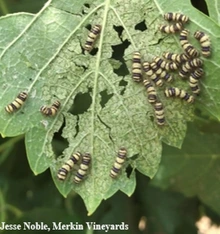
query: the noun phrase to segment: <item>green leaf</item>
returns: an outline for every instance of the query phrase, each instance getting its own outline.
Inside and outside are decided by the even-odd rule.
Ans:
[[[196,230],[195,223],[198,218],[199,214],[198,210],[198,199],[194,198],[187,198],[183,195],[179,193],[170,191],[164,191],[160,189],[153,186],[146,186],[146,180],[140,178],[140,182],[136,192],[140,195],[138,200],[140,201],[142,214],[146,214],[147,224],[147,229],[149,233],[167,233],[172,234],[181,233],[179,234],[188,233],[197,233]]]
[[[194,125],[190,124],[189,127],[190,130],[183,145],[182,150],[180,150],[166,146],[164,148],[163,156],[160,168],[156,176],[152,181],[153,184],[165,189],[169,187],[175,190],[183,193],[188,196],[197,196],[205,203],[219,213],[220,213],[219,196],[220,191],[219,187],[220,179],[219,174],[220,166],[220,154],[219,147],[220,137],[218,133],[199,132]]]
[[[41,9],[41,7],[48,1],[46,0],[40,0],[36,1],[22,0],[14,2],[13,0],[8,0],[6,1],[1,1],[1,9],[2,13],[9,12],[13,13],[14,12],[18,12],[20,11],[25,12],[29,12],[34,13]]]
[[[219,24],[220,22],[220,4],[219,0],[214,0],[214,2],[212,2],[208,0],[204,1],[206,2],[208,9],[210,19],[211,18],[217,23]]]
[[[4,161],[9,157],[12,152],[14,148],[14,144],[15,144],[22,139],[23,139],[23,135],[9,139],[5,140],[7,139],[0,139],[0,152],[1,156],[0,161],[0,165],[3,164]]]
[[[158,94],[165,107],[166,126],[159,128],[155,122],[154,111],[152,107],[148,102],[145,88],[141,85],[134,83],[131,78],[132,53],[136,50],[140,50],[144,60],[149,60],[156,55],[160,55],[165,51],[182,52],[176,36],[168,36],[158,32],[158,26],[164,23],[162,15],[168,11],[181,11],[190,17],[191,23],[187,26],[190,30],[203,29],[209,33],[213,44],[213,54],[211,59],[204,59],[207,76],[202,83],[202,94],[196,105],[201,105],[219,119],[219,97],[217,93],[220,87],[216,76],[212,76],[214,70],[218,71],[218,39],[219,27],[193,8],[188,0],[177,4],[174,0],[169,4],[165,1],[121,1],[120,3],[108,0],[102,1],[93,1],[49,0],[47,4],[12,36],[5,43],[0,55],[0,82],[1,100],[0,131],[3,136],[14,136],[24,133],[28,158],[31,168],[36,175],[50,168],[54,181],[59,191],[65,196],[73,189],[83,197],[90,215],[95,210],[103,199],[107,199],[119,189],[130,196],[134,191],[136,183],[134,169],[152,178],[157,171],[160,160],[162,147],[161,141],[173,146],[180,148],[186,131],[186,122],[192,120],[194,106],[177,99],[165,99],[162,88],[158,89]],[[57,171],[74,151],[90,152],[92,156],[92,165],[87,177],[83,183],[76,186],[73,182],[74,173],[69,176],[64,184],[56,179]],[[99,50],[96,55],[82,53],[82,48],[88,36],[88,24],[102,24],[101,34],[95,45]],[[118,178],[114,181],[108,176],[115,159],[118,150],[122,145],[128,149],[128,158]],[[4,107],[14,99],[22,91],[27,91],[29,95],[23,107],[14,114],[5,113]],[[51,143],[54,139],[54,133],[61,131],[62,138],[68,141],[69,145],[63,150],[62,155],[56,155]],[[51,118],[43,116],[39,110],[42,105],[50,105],[56,100],[60,100],[61,107],[57,115]],[[177,78],[174,85],[178,87],[188,88],[188,84]],[[143,31],[134,28],[143,21],[148,29]],[[130,164],[133,168],[132,173],[128,179],[125,169]],[[1,27],[9,28],[9,23],[2,18],[0,22]],[[20,16],[12,15],[7,17],[17,22]],[[117,46],[126,47],[122,52],[117,54]],[[119,26],[123,28],[121,35],[117,30]],[[6,34],[4,30],[2,39]]]
[[[181,13],[189,16],[191,22],[187,27],[190,31],[193,38],[193,31],[200,30],[206,32],[210,36],[212,53],[211,58],[203,59],[204,63],[204,67],[205,75],[204,79],[202,79],[201,84],[202,93],[196,102],[196,106],[201,109],[205,109],[209,113],[219,120],[220,120],[220,94],[219,96],[220,84],[217,75],[220,69],[218,61],[220,60],[220,53],[218,45],[220,42],[220,28],[218,24],[208,17],[193,7],[189,7],[189,1],[184,1],[184,3],[181,3]],[[180,5],[176,4],[176,0],[171,0],[168,5],[166,0],[162,1],[157,1],[159,6],[160,11],[163,15],[164,12],[180,12]],[[196,43],[195,39],[191,38],[197,48],[199,49],[200,45]],[[172,6],[172,8],[169,7]]]
[[[1,46],[0,49],[0,53],[2,53],[4,49],[8,48],[13,41],[13,40],[17,40],[16,39],[20,33],[22,33],[23,30],[26,24],[27,24],[30,22],[34,15],[33,14],[25,13],[18,13],[14,14],[10,14],[3,17],[1,17],[1,22],[0,20],[1,28],[1,33],[0,42]]]

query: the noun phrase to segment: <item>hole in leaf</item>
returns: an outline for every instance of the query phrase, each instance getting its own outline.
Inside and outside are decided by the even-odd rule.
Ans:
[[[118,33],[118,37],[120,38],[122,33],[124,29],[122,26],[117,26],[113,25],[113,29]]]
[[[90,31],[92,27],[91,24],[88,24],[84,27]]]
[[[84,4],[85,7],[90,8],[90,5],[87,3]]]
[[[126,87],[128,83],[128,82],[123,79],[119,82],[119,86],[125,87],[121,90],[120,95],[123,95],[125,91]]]
[[[86,3],[84,5],[85,8],[90,8],[90,5]],[[82,14],[87,14],[87,10],[86,12],[83,8],[82,10]]]
[[[98,50],[99,49],[94,47],[90,52],[90,55],[95,56],[97,54]]]
[[[145,20],[143,20],[143,21],[135,25],[135,30],[143,31],[147,30],[147,27],[145,23]]]
[[[126,173],[128,178],[130,178],[130,176],[132,172],[133,169],[132,168],[129,164],[126,169]]]
[[[82,114],[88,110],[91,105],[92,101],[92,97],[91,97],[90,93],[92,90],[92,88],[88,88],[88,92],[84,93],[81,92],[76,95],[73,101],[73,105],[70,109],[69,112],[74,115],[76,115],[77,119],[76,126],[75,124],[76,134],[73,136],[76,137],[79,132],[79,126],[80,116],[78,115]]]
[[[108,90],[105,90],[100,92],[101,99],[100,104],[102,107],[103,109],[109,100],[114,94],[110,93],[112,94],[108,94],[107,91]]]
[[[73,104],[73,108],[70,109],[70,113],[74,114],[72,115],[77,115],[82,114],[88,110],[92,102],[92,98],[90,94],[90,92],[93,90],[90,88],[89,87],[88,92],[84,93],[79,93],[75,96]]]
[[[125,63],[123,63],[118,69],[114,69],[114,73],[115,73],[119,76],[125,76],[129,74],[129,72],[127,67]]]
[[[114,73],[115,73],[119,76],[125,76],[129,74],[129,71],[125,63],[124,58],[123,59],[125,49],[130,45],[130,42],[127,40],[124,41],[120,44],[113,46],[111,46],[113,51],[112,56],[113,59],[118,60],[122,63],[121,65],[118,69],[114,69]]]
[[[191,0],[191,4],[196,8],[202,12],[207,15],[209,15],[207,5],[205,1],[206,0],[201,0],[199,1],[195,0]]]
[[[63,129],[65,126],[65,119],[64,117],[64,121],[58,132],[54,133],[54,135],[52,141],[52,147],[55,154],[57,156],[61,155],[65,148],[66,149],[68,146],[68,141],[64,138],[62,136]]]
[[[125,49],[129,48],[127,47],[131,44],[127,39],[120,44],[113,46],[111,46],[113,51],[112,56],[112,58],[117,60],[122,61],[123,59]]]

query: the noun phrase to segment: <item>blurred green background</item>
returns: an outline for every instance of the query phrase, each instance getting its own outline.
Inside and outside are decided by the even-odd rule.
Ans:
[[[129,225],[129,230],[123,233],[142,234],[181,234],[186,233],[191,234],[198,233],[194,223],[204,214],[209,216],[215,223],[220,224],[220,216],[210,208],[202,203],[198,197],[185,197],[182,193],[176,192],[171,188],[162,190],[150,183],[150,179],[137,172],[137,187],[135,193],[130,197],[125,196],[123,193],[119,192],[109,199],[103,202],[92,216],[88,216],[82,199],[75,193],[70,194],[66,199],[61,196],[55,187],[49,171],[36,176],[32,172],[29,167],[25,151],[24,139],[23,135],[13,138],[0,139],[0,222],[15,223],[22,223],[23,221],[38,222],[44,222],[49,225],[53,222],[64,222],[62,223],[75,222],[85,224],[85,222],[95,222],[99,224],[120,224],[122,221]],[[0,0],[0,15],[18,12],[24,12],[37,13],[42,7],[47,0]],[[201,131],[205,134],[220,133],[219,123],[206,117],[201,116],[200,111],[197,111],[196,126],[194,131]],[[207,14],[206,2],[194,0],[193,5],[203,12]],[[182,150],[175,149],[175,153],[178,158],[187,148],[185,142]],[[169,146],[165,146],[163,152],[165,156],[174,150]],[[54,150],[59,150],[59,145],[63,146],[58,133],[56,139],[58,148]],[[85,229],[79,233],[103,233],[100,231],[93,231]],[[192,125],[189,125],[188,132],[191,132]],[[65,231],[66,234],[73,232],[71,231]],[[31,230],[24,233],[33,233]],[[116,234],[122,231],[114,231]],[[54,234],[59,231],[53,231]],[[14,230],[10,232],[16,233]],[[163,159],[161,164],[163,166]]]

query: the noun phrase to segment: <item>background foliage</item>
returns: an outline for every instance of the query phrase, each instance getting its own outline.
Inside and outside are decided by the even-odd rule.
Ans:
[[[51,173],[47,171],[37,176],[33,175],[27,161],[26,151],[24,147],[24,139],[22,135],[14,138],[1,139],[1,144],[0,148],[1,156],[0,161],[1,165],[0,180],[1,189],[0,194],[0,203],[1,221],[16,222],[20,222],[28,220],[33,221],[43,221],[46,223],[53,221],[62,221],[66,223],[70,221],[78,222],[95,221],[98,223],[119,223],[123,221],[130,224],[130,233],[138,233],[138,223],[142,216],[148,217],[147,228],[139,233],[196,233],[194,222],[203,214],[209,214],[215,222],[219,221],[218,215],[220,211],[219,199],[219,168],[218,163],[220,151],[218,146],[220,129],[219,122],[216,121],[204,110],[202,101],[197,107],[196,112],[196,118],[193,124],[189,124],[186,137],[183,146],[180,150],[164,144],[162,154],[162,161],[155,178],[151,181],[140,173],[136,172],[137,187],[133,195],[129,198],[120,192],[102,203],[93,215],[88,217],[82,199],[72,191],[65,200],[59,193],[51,180]],[[25,11],[34,13],[38,12],[46,1],[33,1],[34,4],[29,1],[1,1],[1,8],[2,14],[12,13],[18,11]],[[55,150],[60,154],[67,144],[63,139],[60,132],[55,135],[54,142]],[[206,13],[208,11],[211,18],[218,23],[218,13],[216,9],[212,9],[213,5],[208,3],[207,8],[200,9]],[[209,111],[219,120],[218,98],[216,104],[210,105],[205,109]],[[28,22],[32,16],[28,15],[22,19]],[[120,56],[120,51],[118,46],[115,57]],[[83,101],[83,96],[78,100]]]

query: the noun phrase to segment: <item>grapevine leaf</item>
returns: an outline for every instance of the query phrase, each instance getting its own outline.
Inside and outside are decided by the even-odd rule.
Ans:
[[[202,94],[198,99],[197,97],[196,105],[198,108],[207,110],[209,113],[219,120],[220,120],[220,98],[219,94],[220,86],[219,79],[217,75],[219,72],[220,67],[218,62],[220,59],[219,47],[217,46],[220,42],[220,28],[218,24],[208,17],[196,9],[192,7],[188,7],[189,1],[184,1],[182,5],[183,7],[181,11],[185,15],[189,16],[191,23],[187,27],[190,31],[193,38],[193,34],[196,30],[200,30],[206,32],[210,37],[212,54],[210,58],[204,59],[204,66],[205,76],[201,83]],[[179,5],[173,0],[168,5],[166,1],[157,1],[159,8],[161,13],[168,12],[179,12]],[[200,45],[196,43],[195,39],[191,38],[194,45],[199,49]],[[172,9],[169,8],[172,4]]]
[[[5,47],[6,49],[14,39],[21,33],[28,22],[32,19],[34,15],[33,14],[25,13],[18,13],[14,14],[10,14],[3,17],[1,17],[1,26],[0,24],[1,35],[2,35],[0,39],[0,52],[1,54]]]
[[[194,107],[181,100],[165,99],[163,92],[164,88],[157,89],[159,97],[165,107],[166,125],[162,127],[157,126],[152,105],[148,104],[146,90],[142,85],[134,83],[131,78],[132,54],[136,49],[140,51],[144,60],[151,60],[155,55],[160,56],[165,50],[181,52],[178,37],[165,35],[158,31],[158,26],[164,23],[162,15],[168,11],[180,11],[189,16],[191,21],[187,26],[191,30],[200,29],[209,32],[213,45],[212,58],[204,60],[207,77],[202,83],[202,94],[195,105],[201,105],[219,119],[219,98],[217,94],[219,87],[216,76],[209,76],[218,70],[218,50],[217,46],[219,38],[213,37],[219,34],[219,27],[192,7],[189,1],[184,1],[175,6],[175,2],[168,7],[165,0],[155,1],[115,1],[111,0],[99,1],[84,0],[80,1],[65,0],[50,0],[37,14],[33,16],[17,34],[7,40],[0,54],[1,98],[0,132],[4,136],[14,136],[25,133],[25,141],[29,163],[34,173],[38,174],[50,167],[51,173],[58,190],[65,196],[73,189],[83,198],[90,214],[94,211],[103,199],[107,199],[119,189],[130,196],[134,190],[136,185],[135,174],[135,169],[152,178],[157,171],[160,160],[162,148],[161,141],[173,146],[180,148],[186,132],[186,122],[192,120]],[[78,185],[73,183],[74,171],[69,175],[64,183],[57,180],[57,171],[74,151],[90,152],[92,156],[92,164],[84,181]],[[95,24],[102,24],[102,31],[91,54],[84,53],[82,48],[85,43],[90,26]],[[128,152],[126,161],[117,179],[113,180],[109,175],[118,150],[122,146],[126,147]],[[12,114],[6,113],[4,107],[14,99],[20,91],[27,91],[29,95],[27,100],[20,110]],[[61,107],[55,117],[44,117],[39,110],[42,105],[50,105],[56,100],[61,101]],[[61,137],[68,141],[68,146],[63,150],[62,155],[56,153],[53,148],[54,136],[56,132],[61,132]],[[187,89],[189,85],[176,77],[174,85]],[[132,172],[128,178],[125,170],[131,164]],[[7,27],[7,23],[0,19],[0,26]],[[117,48],[124,48],[121,53],[116,54]],[[145,29],[139,29],[139,25],[146,25]]]
[[[214,2],[211,2],[207,0],[206,2],[208,9],[209,17],[213,19],[215,22],[219,24],[220,22],[220,1],[218,0],[214,0]]]
[[[207,133],[199,132],[197,128],[190,123],[189,128],[190,130],[183,145],[182,150],[175,149],[168,146],[164,147],[164,156],[162,160],[160,168],[157,174],[154,178],[151,183],[164,189],[168,187],[183,193],[187,196],[197,196],[205,203],[219,213],[220,213],[219,198],[220,189],[219,188],[220,179],[219,175],[220,167],[220,157],[219,144],[220,138],[218,133]]]

